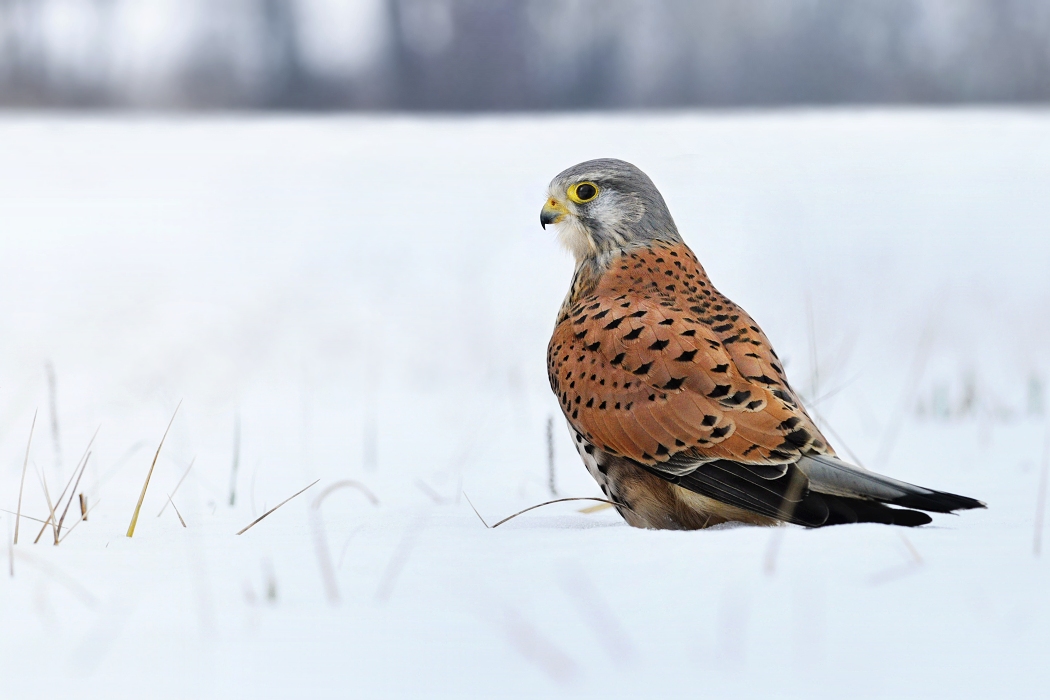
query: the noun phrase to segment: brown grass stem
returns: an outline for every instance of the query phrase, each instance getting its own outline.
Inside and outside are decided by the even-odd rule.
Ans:
[[[464,497],[467,501],[473,511],[482,523],[487,529],[491,529],[491,526],[487,523],[474,506],[472,502],[465,492],[462,492]]]
[[[49,510],[50,514],[47,520],[34,540],[34,544],[38,543],[41,537],[48,525],[52,525],[54,531],[55,515],[56,509],[52,502],[46,482],[46,478],[39,469],[37,471]],[[54,535],[57,541],[57,530]]]
[[[82,465],[79,470],[79,473],[74,483],[72,491],[70,491],[69,496],[62,514],[58,522],[57,530],[60,532],[69,509],[75,497],[76,493],[81,477],[82,477],[92,453],[88,452],[82,462]]]
[[[101,429],[101,423],[96,429],[86,446],[81,458],[78,460],[77,467],[80,468],[82,464],[85,464],[94,442]]]
[[[608,504],[613,506],[627,508],[623,504],[619,504],[609,500],[593,497],[566,497],[545,502],[531,506],[513,514],[495,523],[490,527],[493,529],[525,513],[549,505],[563,502],[578,501],[593,501]],[[485,522],[475,508],[475,512],[485,525],[489,527]],[[471,504],[472,509],[474,504]]]
[[[328,496],[337,490],[345,488],[353,488],[365,495],[374,506],[379,506],[379,500],[369,489],[359,482],[352,480],[341,480],[326,487],[312,502],[310,515],[311,525],[314,538],[315,550],[325,588],[326,596],[330,604],[337,605],[340,601],[340,595],[333,565],[331,560],[326,531],[321,513],[321,506]]]
[[[28,520],[39,523],[45,524],[49,524],[49,520],[44,520],[23,514],[22,513],[21,517]],[[11,511],[6,509],[0,509],[0,512],[11,514],[15,514],[15,511]]]
[[[174,503],[172,499],[172,494],[168,494],[168,500],[167,502],[171,504],[178,517],[179,521],[185,529],[187,526],[177,507]]]
[[[317,479],[309,485],[286,499],[264,513],[236,534],[241,535],[274,512],[288,502],[304,492],[320,481],[320,479]]]
[[[194,456],[174,489],[169,495],[169,500],[165,502],[157,517],[161,517],[167,506],[178,490],[194,465],[196,457]]]
[[[15,526],[13,544],[17,544],[18,540],[21,509],[25,477],[28,464],[31,443],[37,417],[37,413],[35,410],[27,445],[20,484],[18,503],[16,514]]]
[[[59,543],[63,542],[79,524],[86,521],[87,519],[86,515],[92,511],[97,506],[101,499],[99,499],[86,510],[84,516],[76,521],[59,539]]]
[[[601,503],[593,506],[590,506],[578,509],[577,513],[578,512],[584,514],[591,514],[612,508],[615,506],[610,503]]]
[[[140,511],[145,497],[149,482],[153,472],[163,444],[177,414],[178,410],[181,405],[181,400],[180,400],[161,439],[145,480],[126,535],[129,538],[133,537]]]
[[[80,475],[87,462],[87,458],[90,453],[90,449],[99,431],[100,426],[95,432],[88,444],[84,453],[71,474],[55,503],[55,510],[57,511],[70,488],[75,478],[79,484],[78,472]],[[44,529],[41,530],[35,541],[39,541]],[[56,528],[55,535],[57,543],[58,532]],[[74,496],[71,492],[70,499]]]

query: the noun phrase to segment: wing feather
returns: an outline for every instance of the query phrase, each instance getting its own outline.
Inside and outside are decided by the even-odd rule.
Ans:
[[[698,463],[725,460],[755,465],[784,464],[795,461],[803,454],[833,454],[783,376],[783,370],[763,333],[749,316],[715,290],[687,247],[658,244],[651,249],[630,254],[635,265],[611,266],[590,291],[564,310],[548,352],[551,383],[572,426],[595,442],[610,447],[622,456],[656,467],[678,454],[685,454]],[[663,290],[652,280],[667,280]]]

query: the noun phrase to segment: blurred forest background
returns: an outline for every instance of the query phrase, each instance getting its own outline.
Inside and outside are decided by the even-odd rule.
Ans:
[[[1042,102],[1050,96],[1050,1],[1035,0],[0,0],[0,107],[83,108],[394,110],[520,110],[870,103]]]

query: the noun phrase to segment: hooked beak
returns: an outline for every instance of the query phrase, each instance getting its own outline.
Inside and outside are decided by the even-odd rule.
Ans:
[[[541,226],[545,229],[547,224],[557,224],[569,213],[564,205],[552,198],[549,198],[541,210],[540,218]]]

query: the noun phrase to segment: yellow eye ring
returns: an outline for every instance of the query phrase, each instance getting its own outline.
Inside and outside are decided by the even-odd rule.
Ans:
[[[568,190],[567,194],[572,201],[578,204],[586,203],[595,199],[599,193],[599,188],[594,182],[585,181],[571,186]]]

